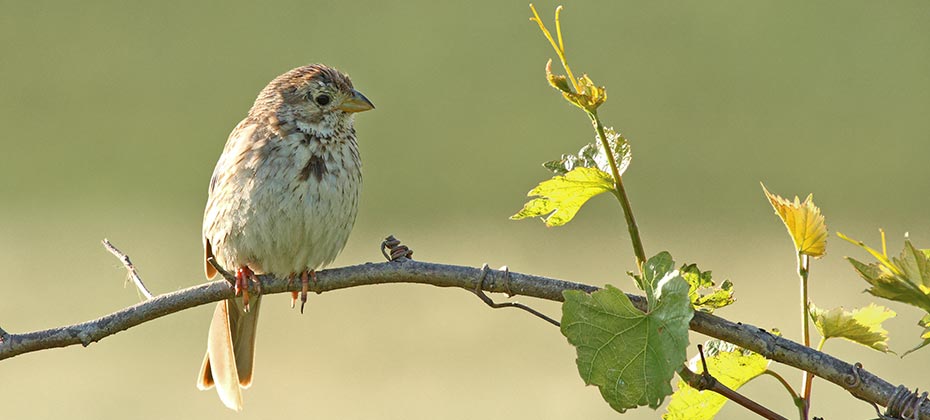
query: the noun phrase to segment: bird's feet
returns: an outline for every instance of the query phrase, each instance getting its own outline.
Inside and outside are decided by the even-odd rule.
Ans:
[[[315,270],[311,270],[309,271],[304,271],[301,275],[301,284],[302,286],[300,294],[301,306],[301,313],[303,313],[305,304],[306,304],[308,297],[309,284],[311,279],[315,286],[318,282]]]
[[[301,312],[302,314],[308,298],[309,284],[312,281],[315,285],[318,282],[315,270],[303,271],[300,276],[302,288],[300,292],[295,291],[291,292],[291,308],[294,308],[299,295],[301,303]],[[297,274],[292,273],[288,278],[288,288],[292,284]]]
[[[295,306],[296,302],[298,298],[299,292],[295,291],[291,291],[291,304],[290,306],[292,310]],[[287,287],[290,288],[290,286],[294,283],[294,279],[297,277],[296,273],[292,273],[288,276],[287,281]]]
[[[241,266],[236,272],[236,281],[234,287],[236,296],[243,295],[243,306],[245,311],[248,312],[250,307],[249,303],[250,298],[249,287],[250,280],[255,285],[257,294],[261,294],[261,284],[254,272],[247,266]]]

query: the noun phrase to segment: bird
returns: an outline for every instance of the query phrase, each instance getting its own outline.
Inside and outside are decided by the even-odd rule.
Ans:
[[[235,297],[217,303],[209,329],[207,349],[197,380],[198,389],[205,390],[215,387],[223,405],[240,412],[243,404],[241,389],[252,385],[254,369],[255,337],[262,294],[249,295],[249,284],[260,286],[257,274],[268,274],[293,281],[299,277],[302,284],[301,300],[305,303],[309,280],[316,281],[315,270],[331,263],[344,247],[356,219],[361,182],[361,164],[354,126],[354,114],[375,108],[372,102],[356,89],[347,75],[323,64],[312,64],[293,69],[275,78],[261,91],[247,115],[231,132],[211,177],[203,222],[203,240],[206,277],[211,280],[218,272],[211,260],[228,272],[236,272]]]

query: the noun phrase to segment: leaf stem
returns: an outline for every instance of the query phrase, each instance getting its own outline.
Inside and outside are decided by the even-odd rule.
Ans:
[[[801,281],[802,309],[802,327],[803,343],[806,347],[810,347],[809,305],[808,279],[809,277],[809,264],[810,258],[807,254],[798,253],[798,274]],[[801,390],[803,407],[802,419],[807,420],[809,416],[811,389],[813,378],[813,374],[804,370],[803,377],[803,385]]]
[[[615,184],[615,189],[614,194],[617,198],[623,210],[637,263],[637,267],[641,273],[642,268],[645,263],[646,259],[645,253],[637,224],[634,217],[632,207],[629,199],[626,193],[618,167],[605,134],[603,125],[599,119],[597,111],[587,112],[597,133],[602,146],[605,151]]]
[[[773,377],[780,382],[790,395],[794,403],[799,410],[799,414],[802,418],[804,415],[804,404],[803,402],[796,392],[790,385],[786,379],[776,372],[768,369],[762,373],[767,374]]]

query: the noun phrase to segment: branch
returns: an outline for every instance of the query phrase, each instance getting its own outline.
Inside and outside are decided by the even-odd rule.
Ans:
[[[147,289],[133,264],[127,255],[114,246],[108,239],[104,239],[102,242],[104,246],[107,250],[121,261],[127,270],[129,278],[133,281],[138,290],[148,299],[153,298],[153,294]]]
[[[598,290],[596,286],[513,272],[489,271],[482,277],[482,270],[477,268],[430,263],[408,260],[401,262],[370,263],[321,271],[317,273],[318,281],[310,284],[310,290],[319,293],[359,286],[394,283],[409,283],[426,284],[441,287],[458,287],[471,292],[478,287],[487,292],[526,296],[555,301],[563,301],[562,292],[566,290],[581,290],[589,293]],[[696,312],[689,327],[694,331],[738,345],[756,352],[770,359],[814,374],[847,390],[856,397],[885,407],[896,393],[896,387],[879,377],[836,358],[747,324],[737,323],[706,313]],[[175,312],[232,297],[234,291],[224,279],[161,295],[103,317],[79,324],[20,334],[9,334],[0,329],[0,360],[35,351],[79,344],[86,346],[110,335]],[[301,284],[267,275],[260,275],[263,294],[273,294],[300,290]],[[641,309],[645,308],[645,297],[630,295],[631,301]],[[930,404],[920,406],[920,418],[930,420]]]
[[[775,413],[763,406],[731,389],[717,380],[707,372],[705,362],[704,371],[700,374],[691,370],[686,366],[682,366],[678,374],[688,385],[697,390],[702,391],[707,390],[718,394],[746,408],[764,418],[775,420],[788,420],[785,418]],[[704,361],[702,353],[702,363]]]

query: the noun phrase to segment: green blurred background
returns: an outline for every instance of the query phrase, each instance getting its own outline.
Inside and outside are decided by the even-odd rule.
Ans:
[[[464,265],[509,265],[513,270],[597,284],[612,282],[632,291],[624,273],[633,264],[618,205],[605,196],[593,200],[568,227],[548,229],[536,221],[509,222],[530,188],[548,175],[538,164],[594,139],[587,120],[544,83],[543,68],[552,51],[533,23],[525,1],[293,2],[0,2],[0,261],[3,271],[0,325],[9,332],[24,332],[88,320],[140,301],[133,287],[123,287],[124,268],[98,244],[106,236],[130,255],[153,292],[168,292],[203,282],[200,226],[208,179],[230,129],[244,116],[258,91],[277,74],[306,63],[324,62],[346,71],[378,108],[357,118],[366,181],[357,226],[335,266],[381,260],[377,245],[385,235],[396,234],[423,260]],[[610,96],[600,115],[631,138],[635,158],[625,178],[649,254],[668,249],[680,263],[693,261],[736,284],[739,303],[719,314],[799,338],[798,298],[792,244],[761,193],[759,181],[781,195],[814,193],[831,229],[877,244],[879,227],[886,228],[895,253],[906,231],[918,246],[930,247],[927,210],[930,175],[930,2],[576,1],[563,14],[569,56],[576,70],[607,86]],[[240,418],[304,417],[326,419],[616,418],[616,414],[576,374],[573,350],[553,327],[519,311],[492,311],[466,291],[391,284],[312,296],[307,315],[288,309],[288,296],[271,296],[264,306],[258,346],[258,373]],[[0,402],[5,418],[234,418],[213,393],[194,388],[212,307],[204,306],[147,323],[93,345],[33,353],[0,362]],[[865,254],[831,235],[827,256],[812,266],[812,297],[820,306],[860,306],[871,300],[842,256]],[[930,349],[903,360],[844,342],[829,342],[827,351],[897,382],[926,389]],[[831,418],[872,417],[871,408],[824,381],[815,381],[814,414]],[[888,322],[894,350],[916,345],[918,311],[891,303],[900,316]],[[791,401],[769,377],[743,388],[782,414],[794,416]],[[719,418],[746,418],[748,412],[728,405]],[[557,3],[544,0],[536,5],[548,20]],[[624,418],[657,418],[660,414],[641,408]],[[531,302],[546,313],[559,314],[556,303]],[[776,366],[798,385],[800,373]]]

